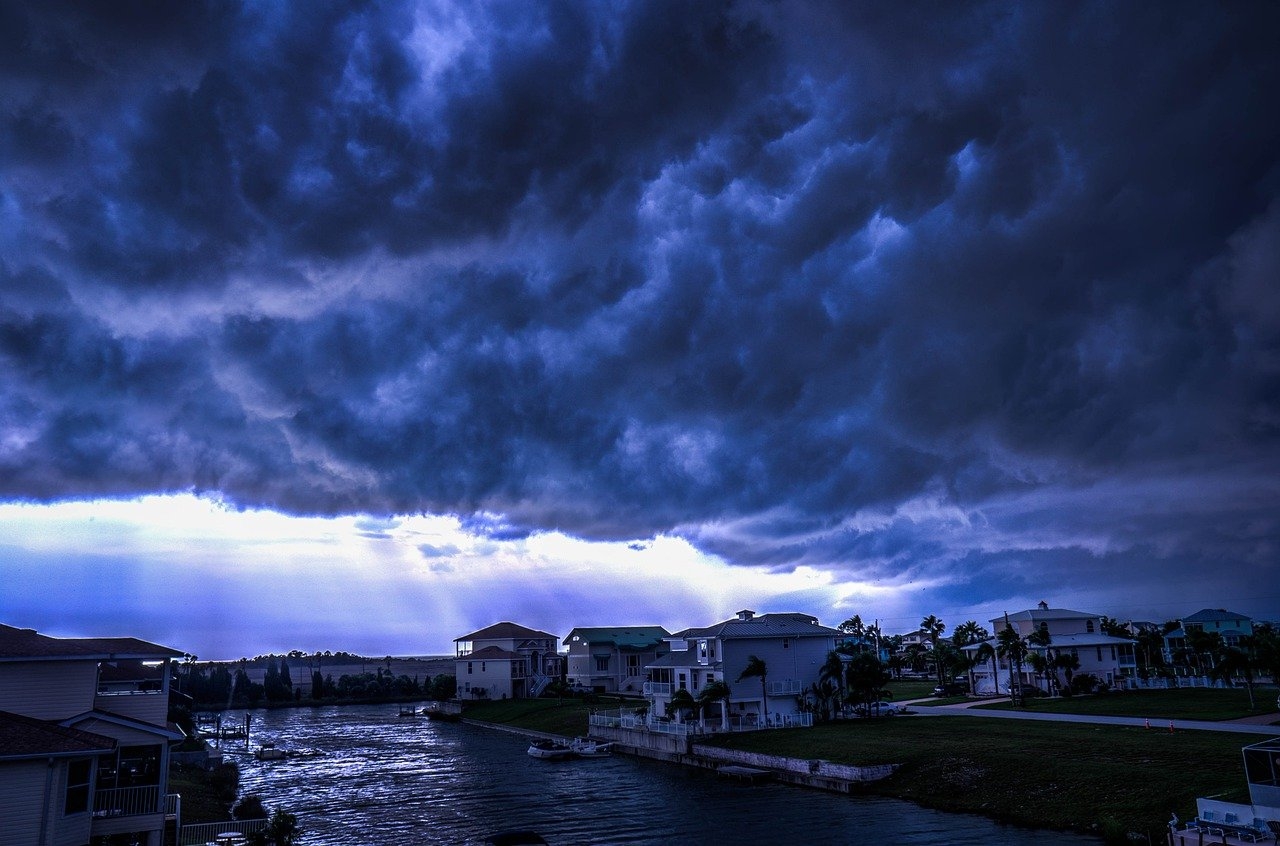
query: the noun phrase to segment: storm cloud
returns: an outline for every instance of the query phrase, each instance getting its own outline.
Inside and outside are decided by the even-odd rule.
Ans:
[[[675,534],[733,564],[828,569],[876,582],[944,584],[967,602],[1028,594],[1071,577],[1135,584],[1217,576],[1224,601],[1280,580],[1280,8],[1273,3],[1077,4],[607,3],[1,4],[0,15],[0,498],[38,502],[186,491],[296,514],[457,514],[472,532],[504,540],[554,530],[589,539],[630,541]]]

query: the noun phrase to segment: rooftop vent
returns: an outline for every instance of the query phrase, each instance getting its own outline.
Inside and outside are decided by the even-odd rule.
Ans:
[[[737,613],[737,619],[744,621],[753,619],[755,612],[751,610],[742,610]]]
[[[1039,610],[1048,610],[1049,606],[1048,606],[1047,602],[1042,600],[1038,604]]]

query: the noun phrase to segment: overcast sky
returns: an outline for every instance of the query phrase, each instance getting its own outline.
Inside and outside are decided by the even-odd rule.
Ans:
[[[212,658],[296,648],[407,654],[451,651],[453,637],[506,618],[560,634],[590,624],[707,625],[740,609],[806,611],[833,625],[855,613],[905,632],[931,612],[953,625],[1047,602],[1127,618],[1166,620],[1209,606],[1280,618],[1280,6],[1273,2],[913,4],[902,3],[520,2],[503,3],[0,3],[0,622],[60,635],[136,635]]]

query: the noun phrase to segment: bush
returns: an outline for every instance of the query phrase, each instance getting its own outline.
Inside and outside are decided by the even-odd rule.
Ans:
[[[1094,675],[1087,673],[1082,673],[1074,676],[1071,681],[1070,688],[1073,693],[1082,694],[1088,694],[1094,692],[1098,685],[1099,681]]]
[[[251,794],[242,799],[232,808],[232,817],[237,820],[248,820],[267,819],[269,815],[261,797]]]

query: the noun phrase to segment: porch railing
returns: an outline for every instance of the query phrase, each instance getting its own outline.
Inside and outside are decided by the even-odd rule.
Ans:
[[[795,679],[782,679],[784,680],[769,681],[766,686],[767,694],[772,696],[781,695],[797,695],[802,692],[803,686],[799,680]]]
[[[644,696],[670,696],[672,692],[672,683],[655,682],[649,681],[644,683],[643,692]]]
[[[138,815],[159,813],[162,811],[161,796],[158,785],[137,787],[99,789],[95,793],[93,813],[95,817],[109,817]]]
[[[263,830],[268,826],[268,820],[264,819],[240,820],[213,823],[201,823],[182,826],[178,839],[178,846],[203,846],[207,843],[215,843],[220,835],[237,833],[245,837]],[[224,842],[230,840],[224,837]]]

